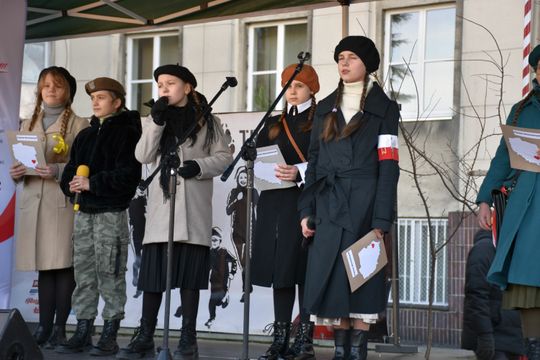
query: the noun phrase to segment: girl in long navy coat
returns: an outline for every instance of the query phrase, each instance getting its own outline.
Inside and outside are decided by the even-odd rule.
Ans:
[[[348,359],[367,359],[367,333],[371,324],[376,322],[378,313],[385,309],[387,301],[384,271],[380,271],[355,291],[351,293],[341,252],[373,229],[381,240],[384,233],[389,231],[395,216],[394,206],[399,173],[397,140],[399,116],[398,105],[387,97],[379,85],[367,76],[378,69],[380,60],[378,52],[371,40],[362,36],[349,36],[340,41],[334,52],[334,58],[338,65],[340,80],[337,90],[319,103],[313,124],[306,176],[306,185],[299,203],[302,219],[301,224],[304,237],[315,236],[309,248],[305,290],[305,305],[308,311],[317,318],[317,322],[334,325],[335,348],[335,359],[343,359],[350,352]],[[308,229],[309,216],[316,222],[316,230]],[[345,349],[346,336],[350,336],[350,349]]]
[[[309,320],[309,315],[303,307],[303,288],[307,255],[306,249],[302,247],[302,236],[297,209],[297,201],[302,189],[298,186],[288,188],[262,191],[257,208],[257,218],[252,255],[252,284],[273,288],[274,310],[274,340],[269,349],[259,359],[277,359],[283,357],[294,359],[314,359],[312,340],[313,325]],[[257,147],[278,144],[286,164],[278,164],[275,170],[277,179],[297,182],[299,186],[303,179],[298,168],[305,168],[310,138],[310,133],[315,107],[315,95],[319,89],[318,77],[313,67],[305,64],[285,93],[287,103],[282,114],[268,119],[257,139]],[[297,285],[298,286],[301,323],[293,346],[288,348],[289,333]],[[282,87],[286,84],[297,64],[291,64],[282,72]]]
[[[527,355],[529,359],[540,360],[540,234],[540,192],[540,176],[537,172],[522,171],[517,177],[517,182],[509,198],[500,230],[495,257],[488,274],[488,280],[506,291],[503,294],[503,307],[519,309],[521,313],[523,334],[528,344]],[[482,228],[491,229],[491,190],[500,188],[504,184],[512,183],[517,170],[511,168],[508,151],[504,139],[502,139],[476,200],[479,205],[479,223]],[[506,123],[525,128],[540,129],[540,44],[529,55],[529,63],[537,74],[533,82],[533,89],[526,98],[514,105]],[[536,156],[540,159],[540,150]]]

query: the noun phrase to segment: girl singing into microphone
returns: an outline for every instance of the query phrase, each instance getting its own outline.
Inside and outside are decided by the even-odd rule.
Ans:
[[[196,335],[196,322],[199,300],[199,290],[208,288],[212,223],[212,200],[213,178],[221,174],[232,160],[226,137],[218,119],[210,114],[202,118],[206,103],[205,97],[195,91],[197,82],[193,74],[185,67],[178,65],[163,65],[154,70],[154,78],[158,86],[159,99],[152,107],[151,116],[143,120],[143,133],[135,151],[135,156],[141,163],[150,164],[153,169],[160,164],[164,165],[159,176],[149,186],[146,229],[144,238],[138,288],[143,292],[143,307],[140,327],[129,345],[118,354],[117,358],[125,359],[138,358],[144,354],[153,352],[154,346],[153,336],[163,293],[166,289],[167,245],[170,200],[169,185],[170,176],[166,165],[170,158],[168,154],[175,153],[180,158],[179,177],[176,185],[172,287],[180,289],[182,309],[182,324],[180,340],[173,359],[195,359],[199,356]],[[185,142],[177,145],[177,139],[189,135]],[[196,129],[190,134],[185,134],[194,124]]]

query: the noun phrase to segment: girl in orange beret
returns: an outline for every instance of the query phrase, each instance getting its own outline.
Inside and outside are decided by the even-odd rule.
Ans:
[[[253,241],[252,262],[252,283],[259,286],[273,287],[274,309],[274,337],[271,346],[259,359],[276,359],[284,357],[295,359],[315,359],[312,345],[313,325],[309,320],[309,315],[303,308],[303,288],[307,257],[307,251],[302,245],[302,235],[297,207],[297,202],[301,190],[310,140],[311,128],[316,106],[315,95],[319,89],[318,75],[312,67],[305,64],[285,93],[286,104],[281,114],[268,119],[257,139],[257,147],[277,144],[285,160],[285,164],[276,164],[275,175],[280,180],[295,182],[297,186],[287,188],[262,191],[257,206],[257,219]],[[293,345],[289,348],[289,335],[293,309],[297,287],[299,295],[300,326]],[[281,76],[282,80],[281,84],[285,87],[297,64],[291,64],[284,69]]]

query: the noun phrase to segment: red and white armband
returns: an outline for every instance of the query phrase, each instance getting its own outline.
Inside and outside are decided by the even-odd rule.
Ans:
[[[395,135],[387,134],[383,134],[378,136],[378,155],[379,161],[388,160],[392,160],[399,161],[398,142],[398,137]]]

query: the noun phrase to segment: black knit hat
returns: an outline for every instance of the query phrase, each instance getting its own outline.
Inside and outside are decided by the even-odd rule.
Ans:
[[[195,77],[190,70],[183,66],[176,64],[177,65],[171,64],[163,65],[159,67],[154,70],[154,78],[157,83],[159,75],[166,74],[172,75],[177,77],[187,83],[191,84],[196,89],[197,83]]]
[[[62,67],[55,66],[51,66],[51,67],[46,68],[41,71],[38,78],[38,82],[45,76],[49,73],[54,72],[60,75],[65,78],[69,86],[70,94],[70,99],[72,103],[76,92],[77,86],[75,78],[68,72],[68,70]]]
[[[540,61],[540,44],[536,46],[529,55],[528,60],[529,63],[531,67],[533,67],[536,71],[538,64],[539,59]]]
[[[334,60],[338,63],[339,54],[343,51],[350,51],[356,54],[363,62],[368,73],[372,73],[378,69],[380,62],[380,58],[379,53],[371,39],[363,36],[349,36],[342,39],[336,47],[334,54]]]

